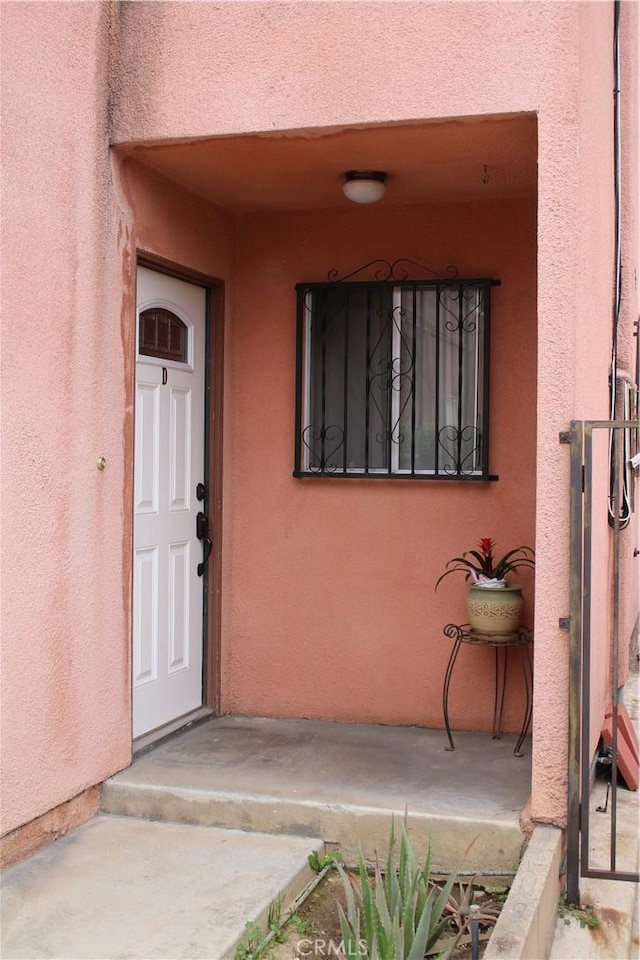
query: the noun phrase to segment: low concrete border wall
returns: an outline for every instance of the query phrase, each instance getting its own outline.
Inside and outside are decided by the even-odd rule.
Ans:
[[[560,884],[559,877],[563,852],[563,833],[559,828],[547,825],[536,825],[507,898],[493,932],[483,960],[545,960],[549,955],[555,931]]]

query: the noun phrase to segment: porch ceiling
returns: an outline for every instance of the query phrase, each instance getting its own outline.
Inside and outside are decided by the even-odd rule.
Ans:
[[[342,172],[352,169],[378,169],[388,173],[388,191],[381,204],[388,205],[535,198],[537,174],[537,143],[536,118],[528,115],[359,128],[281,132],[162,144],[126,145],[118,148],[118,153],[131,156],[220,207],[236,210],[339,208],[349,204],[341,192]]]

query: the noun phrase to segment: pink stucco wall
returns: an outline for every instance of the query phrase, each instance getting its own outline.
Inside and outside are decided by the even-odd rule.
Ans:
[[[171,4],[122,7],[120,56],[129,73],[114,87],[114,135],[117,140],[177,138],[336,125],[532,111],[538,115],[538,335],[536,524],[537,577],[533,805],[534,816],[561,822],[565,811],[565,759],[562,749],[567,734],[567,635],[558,629],[558,618],[568,613],[568,452],[558,447],[558,432],[573,418],[606,416],[606,304],[610,297],[611,257],[611,150],[606,148],[611,128],[611,60],[612,4],[446,3],[414,3],[392,4],[228,4],[211,23],[191,4],[186,12]],[[627,61],[637,47],[637,8],[626,3],[622,18]],[[623,621],[627,629],[637,614],[637,594],[629,593]],[[605,672],[607,629],[601,630],[596,660]],[[245,57],[235,60],[235,37],[242,30]],[[150,102],[145,77],[150,68],[157,94]],[[585,287],[597,302],[597,309],[584,311]],[[627,220],[636,222],[631,193],[627,193]],[[633,84],[628,87],[629,109],[638,108]],[[606,695],[601,688],[593,715],[600,713]],[[603,548],[608,535],[601,525],[598,544]],[[626,146],[633,154],[637,125]],[[447,42],[455,16],[455,45]],[[357,46],[343,43],[344,36],[358,37]],[[605,604],[597,609],[603,627],[606,619]],[[153,57],[139,56],[139,50],[153,51]],[[602,187],[593,203],[594,183]],[[599,343],[598,354],[587,345]],[[637,177],[637,162],[629,171]]]
[[[611,344],[614,267],[613,141],[601,135],[602,118],[612,117],[612,97],[607,85],[613,75],[611,48],[597,45],[597,38],[612,28],[612,11],[608,4],[582,4],[580,12],[580,81],[578,91],[579,147],[580,164],[577,191],[580,230],[577,262],[579,290],[588,291],[575,330],[576,358],[575,407],[584,417],[609,419],[608,384]],[[623,285],[619,337],[618,368],[635,374],[635,344],[632,339],[633,325],[638,316],[638,288],[631,274],[638,220],[638,145],[637,100],[638,18],[631,5],[622,4],[621,54],[622,84],[621,96],[622,172]],[[609,645],[613,627],[612,538],[607,518],[608,440],[603,430],[594,432],[594,478],[592,614],[592,663],[590,751],[595,752],[605,710],[611,706],[611,659]],[[620,684],[627,678],[629,661],[629,643],[639,612],[640,565],[632,556],[637,540],[635,523],[621,534]],[[608,283],[596,286],[591,278],[604,269]],[[603,183],[602,189],[593,189],[596,183]]]
[[[568,451],[557,443],[570,418],[605,416],[612,244],[610,3],[515,3],[7,3],[3,5],[4,194],[3,381],[3,831],[25,822],[119,769],[130,756],[129,654],[130,636],[133,253],[137,246],[227,281],[227,329],[223,651],[223,692],[226,709],[277,709],[264,679],[280,680],[259,639],[268,623],[272,654],[291,682],[278,712],[320,714],[319,684],[329,661],[345,688],[328,685],[335,715],[427,723],[438,713],[427,694],[436,680],[421,676],[430,622],[437,631],[454,601],[453,583],[434,598],[431,585],[443,559],[477,534],[529,540],[535,511],[537,560],[533,815],[561,822],[565,811],[567,640],[557,621],[568,612]],[[451,532],[434,524],[431,485],[320,485],[290,479],[292,383],[290,285],[330,266],[352,266],[372,255],[406,253],[401,221],[416,259],[497,274],[506,282],[496,292],[496,322],[505,323],[504,359],[520,358],[526,388],[519,412],[528,432],[523,467],[509,461],[506,424],[495,421],[493,455],[500,484],[445,494],[464,521]],[[239,134],[525,113],[538,115],[537,279],[534,274],[533,212],[524,205],[491,209],[470,227],[455,209],[404,210],[393,223],[380,212],[315,213],[317,240],[307,244],[304,214],[274,211],[243,216],[221,211],[147,171],[109,158],[108,146]],[[637,263],[637,73],[626,106],[626,277]],[[624,62],[637,58],[638,4],[623,4]],[[325,589],[333,593],[341,657],[318,627]],[[437,540],[436,552],[418,535],[401,547],[397,532],[416,516]],[[630,324],[637,316],[637,292],[628,285],[622,347],[630,363]],[[494,418],[512,389],[502,364],[494,365]],[[627,563],[626,631],[637,614],[637,575]],[[277,431],[258,431],[255,408],[266,390]],[[275,588],[306,629],[299,638],[269,596]],[[483,706],[472,698],[455,706],[463,723],[481,725]],[[438,222],[447,250],[419,232],[419,214]],[[266,289],[273,308],[268,333],[255,318]],[[489,503],[497,518],[493,530],[475,528]],[[273,369],[255,366],[265,347],[279,354]],[[344,546],[343,581],[326,563]],[[384,687],[371,665],[375,654],[388,668]],[[337,516],[352,539],[324,524]],[[433,645],[442,662],[428,664],[439,677],[446,650]],[[395,604],[371,587],[391,586]],[[258,497],[265,495],[273,510],[258,510]],[[532,380],[537,326],[537,383]],[[393,651],[401,634],[405,661]],[[375,696],[362,695],[363,675]],[[262,450],[260,471],[251,456]]]
[[[222,711],[441,725],[441,682],[451,644],[440,635],[445,622],[464,619],[461,585],[445,584],[437,596],[433,588],[445,558],[469,547],[488,529],[505,546],[534,540],[535,333],[535,205],[531,202],[403,208],[288,213],[238,217],[233,241],[228,216],[192,198],[138,163],[118,164],[118,176],[134,228],[131,241],[140,248],[229,281],[226,309],[225,485],[223,546]],[[292,479],[296,280],[324,277],[331,266],[354,267],[354,250],[360,263],[379,254],[393,259],[401,254],[430,263],[455,261],[464,276],[500,276],[502,284],[493,297],[492,424],[492,468],[501,474],[500,484],[389,484],[303,482]],[[493,662],[486,650],[458,670],[451,703],[454,724],[486,729],[492,704],[477,677],[492,683]],[[505,719],[507,727],[517,728],[523,714],[519,675],[514,674]],[[335,689],[324,667],[339,660],[343,689]],[[529,617],[533,609],[532,585],[528,577]]]
[[[113,137],[116,142],[158,141],[278,130],[537,111],[553,115],[560,129],[568,118],[577,61],[578,3],[466,2],[358,0],[220,3],[216,5],[179,2],[120,3],[114,11],[114,32],[119,42],[114,52]]]
[[[618,360],[620,371],[633,381],[638,376],[640,361],[640,345],[638,329],[640,314],[640,286],[637,278],[640,273],[640,106],[640,11],[636,5],[623,5],[622,16],[621,74],[624,92],[621,98],[621,134],[622,150],[621,161],[622,195],[621,246],[623,277]],[[620,583],[621,594],[625,601],[621,612],[620,633],[621,640],[620,677],[626,678],[629,658],[627,644],[635,629],[636,652],[640,625],[640,556],[634,557],[633,550],[640,545],[640,514],[637,509],[629,526],[622,536],[623,554]],[[638,496],[638,487],[636,479],[636,503]]]
[[[127,248],[133,262],[137,252],[155,255],[210,277],[229,281],[234,277],[236,220],[229,212],[216,208],[139,164],[113,156],[114,180],[120,200],[121,214],[128,224]],[[232,313],[234,308],[233,283],[229,283],[226,292],[228,312]],[[128,375],[132,376],[131,362]],[[132,265],[126,273],[132,273]]]
[[[587,4],[575,6],[579,22],[578,41],[567,63],[565,116],[539,117],[539,320],[538,544],[553,531],[565,533],[552,551],[539,549],[536,574],[538,595],[545,598],[536,609],[537,636],[543,639],[536,649],[536,695],[534,717],[534,760],[538,774],[533,780],[532,805],[534,816],[562,819],[565,800],[564,768],[568,725],[567,696],[568,672],[567,637],[558,628],[558,616],[568,613],[567,578],[558,574],[569,567],[568,510],[569,484],[569,447],[559,447],[558,430],[568,428],[570,420],[585,417],[607,417],[607,389],[610,348],[611,283],[613,247],[611,141],[601,135],[603,119],[611,117],[611,45],[594,43],[594,29],[611,36],[611,6]],[[607,671],[606,652],[609,589],[602,576],[594,584],[598,601],[594,606],[594,631],[600,642],[592,654],[595,667],[593,725],[600,727]],[[596,510],[595,522],[596,550],[600,551],[606,532],[606,512]],[[557,230],[560,222],[577,239],[574,246],[563,244]],[[592,289],[592,277],[604,269],[607,281]],[[562,124],[552,132],[546,124]],[[594,192],[594,181],[603,186]]]
[[[230,557],[223,589],[223,709],[234,712],[441,726],[441,683],[452,644],[441,635],[447,622],[465,622],[464,586],[450,579],[435,594],[434,585],[448,558],[472,547],[480,536],[495,536],[502,549],[533,541],[535,508],[535,204],[529,201],[498,204],[458,204],[398,208],[261,214],[239,218],[236,310],[228,328],[228,393],[226,409],[226,534]],[[492,276],[503,280],[492,296],[491,470],[501,475],[498,483],[472,484],[303,480],[293,479],[295,322],[294,285],[299,280],[322,280],[333,267],[344,273],[378,256],[391,260],[403,255],[438,269],[452,261],[463,276]],[[451,713],[455,726],[486,730],[492,717],[493,651],[464,651],[452,690]],[[521,684],[514,674],[506,723],[514,730],[522,718]],[[531,615],[533,608],[530,578],[526,578]]]
[[[120,306],[122,278],[117,239],[117,220],[107,156],[107,10],[98,4],[15,4],[2,6],[3,95],[2,493],[2,831],[8,831],[74,796],[127,763],[130,753],[129,604],[128,516],[125,511],[125,438],[132,411],[124,380]],[[102,455],[108,462],[103,473],[95,466]]]

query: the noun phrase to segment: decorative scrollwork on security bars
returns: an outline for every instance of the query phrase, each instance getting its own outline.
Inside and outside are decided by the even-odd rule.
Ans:
[[[328,282],[342,282],[357,278],[364,280],[371,279],[381,282],[389,281],[400,282],[409,280],[412,267],[419,271],[421,276],[411,278],[415,281],[421,279],[454,280],[458,275],[457,267],[449,264],[445,269],[445,273],[441,274],[409,258],[399,258],[392,262],[379,258],[371,261],[340,277],[339,270],[331,269],[327,275]]]
[[[394,443],[400,445],[406,439],[400,428],[401,420],[414,391],[414,372],[415,362],[410,343],[403,329],[403,319],[408,311],[400,305],[393,308],[388,315],[388,321],[382,329],[379,337],[371,351],[368,368],[368,391],[382,423],[386,425],[386,432],[378,431],[375,436],[376,441],[381,444]],[[401,355],[393,357],[384,356],[376,360],[376,354],[388,344],[390,325],[396,330]],[[389,401],[392,391],[405,396],[393,424],[387,422],[388,418]]]
[[[450,286],[452,287],[441,287],[438,292],[441,319],[446,330],[451,333],[472,333],[476,330],[479,318],[483,315],[485,299],[485,288],[478,287]]]
[[[302,442],[308,453],[307,469],[313,473],[334,473],[342,470],[342,465],[339,461],[344,457],[344,431],[338,425],[329,425],[322,427],[310,423],[302,432]],[[343,450],[342,457],[336,456]]]
[[[448,476],[469,476],[474,475],[478,468],[477,464],[480,459],[480,450],[482,439],[481,433],[474,425],[466,425],[460,428],[452,425],[445,425],[438,431],[438,448],[448,457],[448,462],[442,462],[442,456],[440,456],[440,472]]]

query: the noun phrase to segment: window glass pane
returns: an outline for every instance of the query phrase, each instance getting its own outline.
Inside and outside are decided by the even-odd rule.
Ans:
[[[414,460],[413,470],[435,470],[435,407],[436,371],[436,291],[432,289],[420,290],[404,289],[402,293],[403,321],[403,369],[411,370],[413,376],[402,377],[401,401],[402,409],[399,467],[402,471],[412,469],[412,452]]]
[[[304,306],[303,340],[304,372],[303,420],[300,429],[303,470],[320,473],[383,473],[464,476],[486,472],[486,446],[483,417],[486,400],[484,341],[486,283],[405,281],[395,286],[384,283],[332,283],[308,290],[301,301]]]
[[[443,288],[440,292],[440,330],[438,411],[439,415],[438,434],[438,469],[448,473],[469,473],[480,468],[481,414],[482,406],[478,402],[478,390],[483,389],[482,378],[483,367],[480,363],[479,340],[482,330],[482,313],[481,288],[474,286]]]
[[[466,472],[481,469],[481,440],[483,431],[481,393],[483,389],[483,375],[484,367],[480,352],[480,348],[483,318],[483,289],[479,287],[468,287],[463,290],[463,306],[461,327],[462,349],[462,386],[461,405],[462,409],[461,424],[461,471]]]
[[[459,427],[458,423],[459,407],[459,391],[461,387],[459,367],[461,343],[460,334],[460,309],[461,305],[460,290],[456,288],[441,288],[439,295],[439,362],[438,366],[439,386],[437,399],[438,409],[438,470],[447,473],[455,473],[457,469]]]
[[[334,472],[342,470],[344,465],[345,446],[344,437],[345,398],[343,368],[344,364],[344,330],[346,319],[346,304],[344,297],[332,295],[332,291],[320,291],[311,302],[310,325],[310,344],[311,354],[309,416],[304,438],[308,453],[308,468],[317,471],[325,470]]]
[[[309,343],[311,351],[309,415],[303,438],[309,469],[336,472],[347,470],[387,470],[388,457],[389,381],[388,375],[390,322],[389,295],[378,289],[363,289],[344,286],[317,291],[311,303]]]
[[[473,286],[461,288],[420,289],[406,288],[402,290],[402,338],[395,366],[405,372],[395,378],[400,384],[400,411],[398,468],[402,470],[468,473],[481,468],[480,441],[482,430],[483,360],[481,348],[482,320],[481,287]]]
[[[361,433],[364,445],[361,455],[361,464],[369,471],[387,470],[389,461],[390,433],[390,408],[391,386],[390,373],[391,325],[393,321],[390,291],[372,288],[358,291],[359,306],[354,318],[362,348],[356,351],[356,357],[362,357],[365,364],[365,389],[362,395],[362,402],[358,410],[359,418],[364,427]]]
[[[151,308],[141,312],[139,320],[139,354],[184,363],[188,363],[188,329],[181,319],[173,313],[163,308]]]

